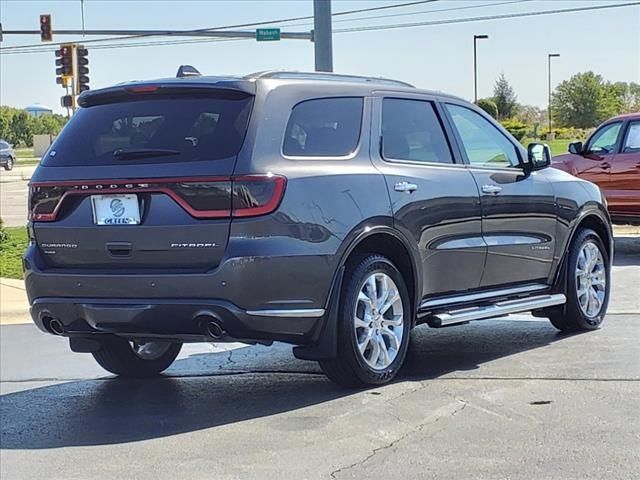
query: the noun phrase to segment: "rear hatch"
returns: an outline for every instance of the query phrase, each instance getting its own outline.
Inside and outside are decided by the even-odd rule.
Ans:
[[[106,90],[103,95],[92,93],[64,129],[46,154],[30,185],[30,216],[33,234],[47,267],[81,269],[165,271],[169,268],[202,271],[215,267],[223,257],[228,239],[232,211],[247,205],[235,205],[233,170],[246,133],[254,97],[247,92],[210,88],[161,87],[144,85]],[[256,191],[255,205],[278,186],[260,176],[242,181]]]

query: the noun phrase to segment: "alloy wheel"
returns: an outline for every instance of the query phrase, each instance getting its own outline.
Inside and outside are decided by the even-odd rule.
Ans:
[[[359,292],[354,313],[354,325],[357,350],[368,366],[375,370],[383,370],[389,367],[397,357],[405,332],[403,303],[397,285],[387,274],[378,272],[370,275],[364,282]]]
[[[601,311],[604,301],[606,293],[606,270],[603,256],[597,245],[594,242],[588,241],[581,247],[576,264],[576,269],[575,273],[577,297],[580,308],[585,315],[591,318],[597,316]]]

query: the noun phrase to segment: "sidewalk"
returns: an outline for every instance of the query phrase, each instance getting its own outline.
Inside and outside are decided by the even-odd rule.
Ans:
[[[28,304],[24,284],[22,280],[0,278],[0,325],[18,324],[25,323],[30,323],[31,321],[28,311]]]

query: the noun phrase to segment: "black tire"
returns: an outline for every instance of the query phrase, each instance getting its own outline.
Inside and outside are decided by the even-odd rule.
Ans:
[[[13,168],[15,162],[13,158],[12,157],[8,157],[7,162],[4,166],[4,169],[7,171],[11,171]]]
[[[169,367],[173,362],[181,350],[182,343],[168,343],[165,351],[156,357],[149,359],[145,359],[135,353],[134,349],[131,343],[121,338],[113,338],[103,343],[100,350],[92,354],[99,365],[106,370],[114,374],[124,377],[144,378],[158,375]]]
[[[608,304],[610,292],[610,273],[611,267],[608,253],[600,237],[594,230],[584,228],[578,231],[570,243],[566,265],[566,288],[565,295],[567,299],[566,304],[561,307],[549,309],[548,313],[550,321],[556,328],[564,332],[572,332],[594,330],[599,328],[604,319]],[[578,295],[578,286],[576,278],[576,270],[579,253],[587,243],[595,244],[604,260],[604,277],[605,281],[604,292],[604,298],[598,311],[590,316],[586,314],[580,306]]]
[[[333,359],[320,361],[320,365],[325,374],[333,381],[342,386],[360,388],[388,383],[394,378],[405,360],[410,336],[410,330],[413,324],[413,307],[402,275],[390,260],[380,255],[372,254],[358,259],[350,264],[345,274],[340,300],[337,330],[338,334],[337,357]],[[374,273],[385,273],[396,285],[402,304],[403,316],[402,337],[393,360],[386,369],[375,369],[368,365],[357,347],[354,313],[356,311],[359,293],[366,279]]]

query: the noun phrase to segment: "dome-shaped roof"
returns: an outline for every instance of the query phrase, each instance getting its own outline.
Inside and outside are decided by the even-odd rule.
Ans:
[[[52,111],[52,108],[42,104],[36,103],[35,103],[25,107],[25,110],[30,111],[45,111],[49,112]]]

